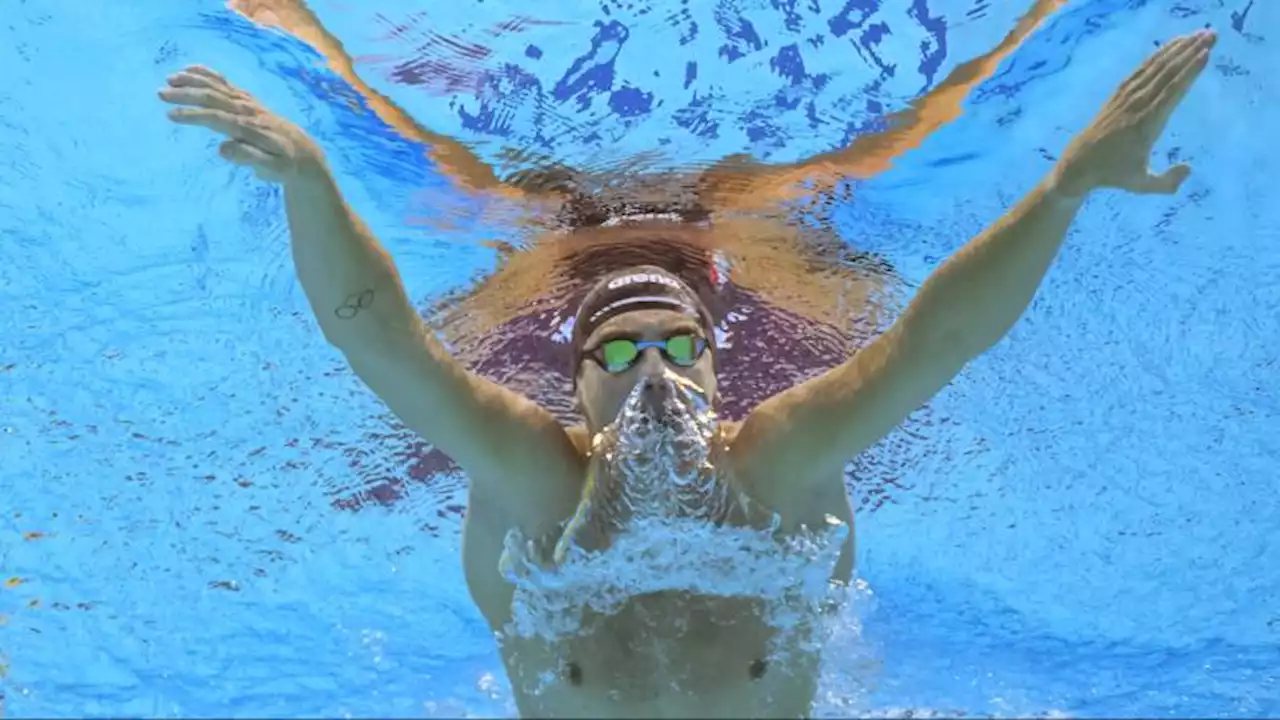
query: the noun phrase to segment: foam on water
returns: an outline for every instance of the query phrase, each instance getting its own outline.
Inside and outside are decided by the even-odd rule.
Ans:
[[[668,371],[663,378],[650,383],[638,383],[629,395],[614,422],[593,438],[589,476],[579,508],[557,544],[555,558],[558,565],[572,549],[599,550],[606,546],[614,534],[627,531],[630,522],[647,519],[693,518],[718,524],[725,523],[734,507],[746,508],[745,498],[733,491],[714,465],[713,448],[719,429],[718,417],[701,387]]]

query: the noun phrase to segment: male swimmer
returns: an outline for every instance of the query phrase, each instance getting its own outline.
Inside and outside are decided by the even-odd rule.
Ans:
[[[509,530],[530,538],[555,536],[591,497],[604,461],[592,446],[619,417],[635,410],[660,426],[674,397],[717,398],[715,336],[702,302],[678,277],[651,266],[602,277],[577,314],[573,335],[575,392],[586,427],[562,427],[546,410],[514,392],[474,374],[450,357],[409,301],[392,261],[344,201],[319,148],[304,132],[206,68],[191,67],[171,77],[160,97],[180,106],[169,113],[174,122],[203,126],[227,137],[220,152],[229,161],[252,168],[263,180],[282,183],[296,269],[325,338],[345,355],[353,370],[413,430],[455,459],[471,479],[462,558],[472,598],[499,635],[512,619],[514,587],[498,569]],[[1100,188],[1163,194],[1175,193],[1191,171],[1185,164],[1155,175],[1147,161],[1166,123],[1208,61],[1217,36],[1204,30],[1166,43],[1125,81],[1030,194],[936,269],[890,328],[840,366],[765,400],[739,423],[719,423],[705,441],[712,475],[676,510],[715,522],[748,522],[745,515],[720,508],[699,513],[697,502],[720,503],[720,487],[775,516],[783,535],[822,525],[830,515],[853,524],[841,470],[847,461],[877,441],[949,382],[971,360],[998,342],[1026,309],[1088,194]],[[535,646],[507,637],[500,644],[520,712],[527,716],[658,717],[804,717],[810,712],[819,666],[811,647],[770,654],[771,633],[754,603],[677,593],[638,595],[591,635],[575,637],[564,646]],[[598,496],[596,534],[587,544],[608,553],[609,533],[626,527]],[[849,541],[833,573],[836,580],[848,580],[853,566]],[[713,219],[683,233],[716,232]],[[666,232],[668,220],[653,219],[654,233]]]

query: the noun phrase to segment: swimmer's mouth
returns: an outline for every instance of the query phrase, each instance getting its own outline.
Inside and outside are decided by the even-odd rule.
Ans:
[[[678,412],[668,406],[654,404],[645,408],[647,412],[639,415],[634,421],[634,427],[642,431],[657,428],[668,430],[675,430],[688,423]]]

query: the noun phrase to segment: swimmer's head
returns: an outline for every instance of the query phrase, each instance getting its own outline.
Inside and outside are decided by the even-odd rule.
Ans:
[[[716,381],[713,360],[714,326],[709,312],[695,292],[678,277],[656,266],[639,266],[610,274],[599,281],[584,300],[574,321],[572,345],[577,401],[590,427],[597,430],[613,420],[636,387],[652,390],[655,407],[663,404],[663,392],[671,386],[661,380],[669,372],[696,384],[708,398],[716,398]]]

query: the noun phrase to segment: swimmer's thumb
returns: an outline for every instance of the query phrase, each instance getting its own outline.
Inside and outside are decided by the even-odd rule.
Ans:
[[[219,149],[220,155],[225,159],[235,164],[253,169],[260,179],[270,182],[281,182],[286,175],[289,165],[288,160],[282,156],[274,154],[244,141],[238,140],[230,140],[222,143]]]
[[[1134,192],[1146,194],[1172,194],[1178,191],[1181,186],[1191,173],[1191,167],[1186,164],[1179,164],[1160,174],[1151,173],[1149,172],[1137,179],[1133,186],[1128,189]]]

